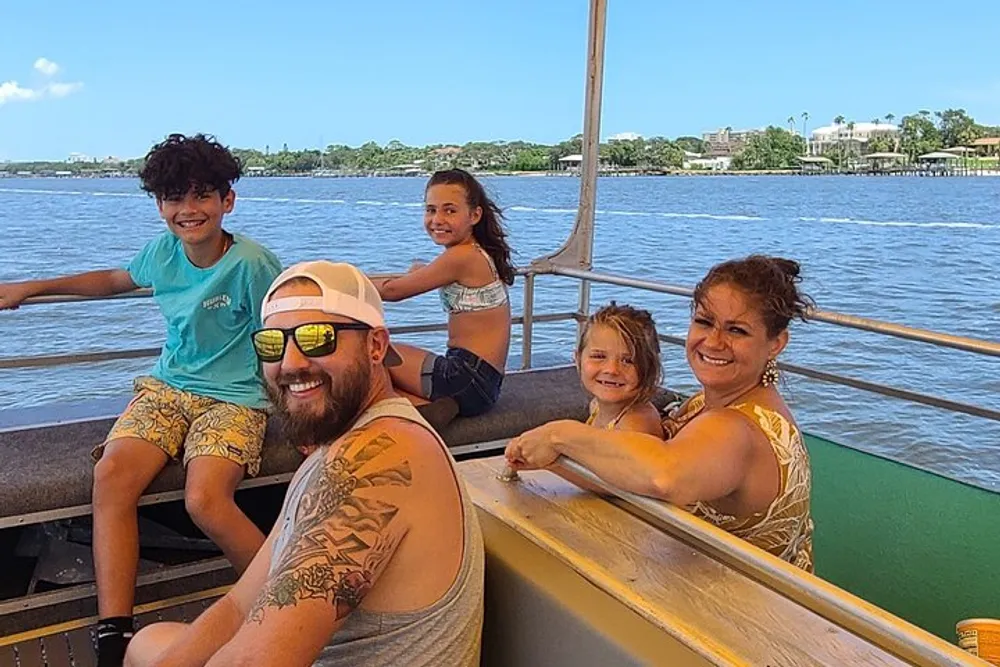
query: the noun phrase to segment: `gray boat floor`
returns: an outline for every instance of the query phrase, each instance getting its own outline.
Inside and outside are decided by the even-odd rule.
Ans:
[[[95,635],[96,617],[89,617],[0,638],[0,667],[92,667],[96,666]],[[211,604],[225,593],[228,587],[222,587],[137,606],[136,611],[136,624],[138,628],[160,621],[191,622]]]

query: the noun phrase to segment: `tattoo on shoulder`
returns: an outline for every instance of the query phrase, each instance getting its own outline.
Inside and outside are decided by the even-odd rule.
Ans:
[[[389,530],[400,509],[391,503],[364,497],[356,491],[377,487],[398,486],[409,487],[413,479],[409,462],[388,455],[383,463],[380,459],[397,445],[396,440],[384,431],[374,436],[369,432],[347,436],[310,474],[295,512],[294,529],[271,571],[270,577],[248,616],[248,622],[262,622],[267,611],[296,605],[300,600],[323,599],[332,605],[337,619],[343,618],[357,607],[371,588],[377,575],[388,561],[402,536],[398,531]]]

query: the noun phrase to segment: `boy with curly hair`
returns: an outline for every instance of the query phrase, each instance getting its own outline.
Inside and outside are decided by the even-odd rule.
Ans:
[[[171,459],[182,460],[187,470],[185,504],[196,525],[219,546],[238,572],[246,568],[265,538],[234,502],[234,491],[244,475],[257,474],[266,423],[266,399],[250,333],[260,325],[262,299],[282,268],[274,254],[248,238],[222,229],[223,217],[234,209],[235,193],[231,185],[241,177],[242,163],[212,137],[173,134],[148,152],[141,174],[142,189],[153,196],[168,230],[146,244],[125,269],[109,269],[52,279],[0,285],[0,309],[14,308],[30,296],[53,294],[105,296],[150,286],[166,322],[166,340],[153,371],[134,381],[135,396],[96,451],[93,493],[94,555],[99,608],[98,651],[100,666],[120,665],[133,630],[132,613],[139,553],[137,507],[141,494]]]

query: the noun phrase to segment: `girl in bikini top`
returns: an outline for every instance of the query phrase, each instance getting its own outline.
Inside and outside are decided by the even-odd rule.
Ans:
[[[586,322],[575,357],[582,385],[592,397],[587,424],[610,430],[625,430],[642,432],[662,437],[659,414],[651,399],[659,385],[661,377],[660,349],[654,322],[649,312],[625,305],[619,306],[613,302],[594,313]]]
[[[394,344],[404,363],[389,369],[395,389],[418,404],[452,398],[460,416],[475,416],[489,410],[499,398],[509,349],[510,334],[509,285],[513,284],[515,272],[504,228],[502,211],[473,176],[460,168],[435,172],[425,190],[424,229],[434,243],[443,250],[430,264],[416,263],[406,274],[372,280],[383,301],[398,301],[433,291],[439,291],[443,308],[448,314],[448,347],[443,354],[406,344]],[[450,401],[443,401],[442,414],[449,414]],[[447,420],[443,417],[435,423],[440,425]]]
[[[488,263],[494,279],[489,284],[478,287],[470,287],[463,285],[456,281],[441,287],[439,291],[443,309],[447,314],[481,311],[506,305],[509,301],[508,286],[499,277],[493,259],[477,242],[474,247],[481,253]]]

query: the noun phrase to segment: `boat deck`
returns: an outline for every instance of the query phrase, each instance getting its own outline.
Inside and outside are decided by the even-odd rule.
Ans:
[[[96,617],[89,617],[0,638],[0,667],[96,667],[95,645]],[[228,587],[223,587],[138,606],[136,610],[136,628],[160,621],[191,622],[212,603],[224,594]]]
[[[780,666],[817,665],[972,665],[978,661],[956,648],[913,627],[912,631],[933,647],[932,658],[911,660],[893,654],[879,636],[863,637],[727,565],[602,496],[548,471],[523,472],[515,482],[500,481],[503,457],[463,461],[458,466],[480,515],[487,551],[486,612],[483,652],[491,665],[552,664],[596,665],[609,664],[740,665]],[[806,573],[798,573],[804,582],[814,577]],[[897,626],[908,625],[901,619],[891,620]]]

